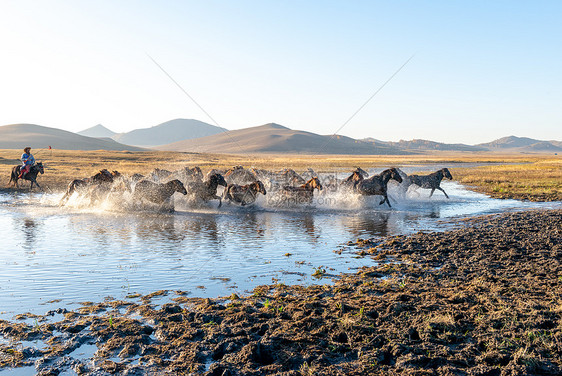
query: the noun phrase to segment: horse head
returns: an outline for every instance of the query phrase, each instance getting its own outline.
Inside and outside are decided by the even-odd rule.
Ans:
[[[111,172],[110,172],[106,169],[102,169],[96,174],[91,178],[92,181],[100,183],[107,182],[113,182],[113,176]]]
[[[44,174],[44,167],[42,162],[40,161],[38,162],[36,162],[35,166],[37,169],[39,173]]]
[[[259,180],[258,180],[251,184],[251,185],[256,192],[261,193],[264,195],[266,195],[266,189],[263,183]]]
[[[312,190],[316,188],[316,189],[321,190],[323,189],[322,185],[318,177],[313,177],[313,178],[309,180],[306,184],[312,188]]]
[[[209,181],[211,185],[217,185],[215,186],[221,185],[225,187],[227,186],[227,183],[222,175],[218,173],[214,173],[209,177]]]
[[[235,173],[236,173],[240,172],[244,170],[244,167],[239,165],[240,166],[235,166],[229,169],[225,174],[226,177],[229,177]]]
[[[187,193],[187,191],[185,187],[181,181],[177,179],[174,179],[167,183],[173,190],[174,192],[178,192],[183,194],[184,195],[188,194]]]
[[[387,171],[390,171],[390,179],[393,179],[397,181],[398,183],[402,183],[403,180],[400,174],[397,169],[398,168],[392,168]]]
[[[357,167],[356,168],[354,172],[360,175],[364,178],[365,178],[369,177],[369,173],[362,169],[363,168]]]
[[[194,177],[200,179],[198,180],[203,180],[203,174],[201,168],[197,166],[194,167],[190,169],[189,170],[190,174]]]
[[[452,175],[448,169],[447,168],[443,168],[442,170],[444,177],[450,180],[454,179],[453,178]]]
[[[348,182],[356,183],[362,180],[364,180],[364,176],[359,172],[356,170],[357,171],[353,171],[353,172],[349,177],[344,180],[345,183],[350,183]]]

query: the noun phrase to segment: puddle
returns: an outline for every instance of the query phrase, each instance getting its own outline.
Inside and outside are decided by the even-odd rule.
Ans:
[[[27,376],[34,375],[36,374],[34,366],[26,366],[28,367],[11,368],[0,370],[0,376]]]
[[[68,356],[78,360],[85,360],[92,359],[98,349],[97,345],[89,343],[84,343],[79,347],[75,349],[75,350],[68,354]]]
[[[59,373],[58,376],[78,376],[78,373],[71,369],[67,369]]]
[[[41,340],[33,340],[31,341],[19,341],[15,344],[17,344],[17,348],[21,350],[21,349],[30,347],[39,350],[43,350],[48,347],[48,344]]]

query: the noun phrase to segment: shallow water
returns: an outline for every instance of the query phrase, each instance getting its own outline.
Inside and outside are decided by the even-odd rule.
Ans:
[[[336,192],[323,193],[312,206],[291,208],[275,206],[263,197],[250,209],[227,204],[218,210],[216,202],[195,210],[176,197],[176,213],[166,214],[128,209],[124,198],[112,203],[104,203],[92,208],[77,202],[61,208],[57,204],[61,194],[0,194],[0,227],[3,233],[0,248],[0,318],[10,318],[17,313],[28,312],[43,314],[58,307],[75,308],[78,302],[103,300],[107,297],[125,299],[127,295],[137,293],[144,294],[164,289],[189,291],[192,296],[224,296],[233,293],[243,294],[260,284],[279,283],[292,284],[331,283],[329,278],[318,280],[311,277],[316,268],[326,269],[328,276],[355,270],[361,266],[375,264],[371,258],[357,258],[345,243],[351,240],[450,228],[452,218],[538,207],[560,207],[559,203],[544,204],[492,199],[484,195],[468,191],[455,182],[443,182],[442,186],[450,196],[449,201],[438,191],[429,199],[429,191],[420,189],[420,197],[412,193],[401,199],[392,186],[393,207],[379,206],[380,197],[358,197]],[[172,291],[163,301],[175,296]]]

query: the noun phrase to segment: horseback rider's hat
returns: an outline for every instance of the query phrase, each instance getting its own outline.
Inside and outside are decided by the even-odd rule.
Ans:
[[[29,147],[26,147],[22,150],[27,153],[28,152],[31,150],[31,147],[27,146]]]

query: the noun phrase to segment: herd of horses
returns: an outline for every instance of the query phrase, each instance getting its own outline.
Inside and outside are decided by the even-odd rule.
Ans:
[[[60,201],[60,205],[65,205],[73,194],[77,193],[88,199],[92,204],[113,194],[131,193],[134,205],[157,204],[173,211],[172,196],[177,193],[190,196],[191,200],[198,202],[207,202],[218,199],[220,208],[223,201],[244,206],[253,204],[259,195],[274,194],[277,199],[295,204],[312,204],[315,189],[320,193],[326,187],[339,189],[365,196],[382,196],[381,205],[385,203],[391,208],[388,193],[388,182],[394,179],[402,193],[406,193],[410,187],[431,189],[430,198],[436,189],[442,191],[448,199],[449,197],[439,185],[444,178],[453,179],[447,167],[427,175],[407,175],[398,168],[390,168],[370,177],[366,171],[358,167],[347,177],[341,180],[333,175],[326,175],[321,178],[311,168],[300,174],[291,169],[273,171],[236,166],[226,171],[210,170],[205,176],[199,167],[185,168],[174,171],[156,169],[146,176],[135,174],[131,176],[122,175],[117,171],[101,170],[90,178],[76,179],[70,182],[65,193]],[[218,194],[219,185],[224,187],[222,194]]]

